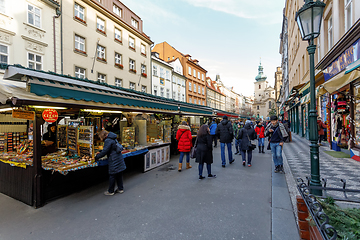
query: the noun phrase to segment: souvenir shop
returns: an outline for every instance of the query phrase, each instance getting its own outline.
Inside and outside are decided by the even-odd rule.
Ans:
[[[184,120],[188,122],[192,129],[192,134],[196,136],[197,131],[207,118],[212,116],[212,109],[200,106],[168,100],[150,95],[127,90],[87,80],[83,80],[60,75],[51,74],[19,67],[9,66],[0,85],[0,192],[35,207],[40,207],[51,200],[95,184],[107,178],[107,161],[106,157],[95,162],[95,155],[102,150],[104,142],[98,138],[97,133],[101,130],[107,130],[116,133],[119,141],[124,147],[123,155],[127,165],[145,172],[169,162],[171,153],[170,146],[175,137],[177,126]]]

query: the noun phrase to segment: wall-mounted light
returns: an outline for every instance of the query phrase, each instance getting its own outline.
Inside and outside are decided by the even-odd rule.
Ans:
[[[49,109],[47,108],[56,109],[61,109],[59,110],[64,109],[68,109],[64,107],[60,107],[48,106],[31,106],[32,108],[41,109]]]
[[[101,110],[87,109],[83,109],[84,112],[89,112],[104,113],[122,113],[122,111],[118,111],[106,110]]]
[[[2,108],[4,109],[0,109],[0,112],[12,111],[14,109],[12,108]]]

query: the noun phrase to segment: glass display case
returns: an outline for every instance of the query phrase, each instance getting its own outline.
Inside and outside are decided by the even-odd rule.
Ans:
[[[129,149],[133,149],[135,146],[135,128],[133,127],[124,127],[122,133],[122,144],[124,148]]]

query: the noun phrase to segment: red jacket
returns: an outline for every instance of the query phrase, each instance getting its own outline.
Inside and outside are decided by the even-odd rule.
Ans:
[[[260,128],[258,124],[255,128],[255,130],[256,134],[260,137],[258,138],[265,138],[265,127],[261,125]]]
[[[321,130],[318,130],[318,135],[325,135],[324,130],[325,129],[328,127],[320,120],[317,120],[317,123],[319,127],[320,128],[317,128]]]
[[[190,129],[190,127],[185,125],[179,125],[178,130],[176,136],[177,141],[178,139],[178,148],[180,152],[190,152],[192,145],[192,137]]]

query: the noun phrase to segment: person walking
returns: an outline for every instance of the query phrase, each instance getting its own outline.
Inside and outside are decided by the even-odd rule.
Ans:
[[[118,149],[117,135],[115,133],[106,131],[107,130],[103,130],[98,133],[99,138],[104,142],[104,146],[102,151],[95,156],[95,161],[107,155],[108,163],[109,182],[109,186],[108,190],[104,194],[108,196],[112,196],[116,193],[124,193],[123,180],[123,172],[126,168],[125,162],[121,152],[123,149],[122,145],[120,145],[120,149]],[[115,185],[115,181],[118,188],[114,192]]]
[[[229,121],[227,116],[223,116],[223,120],[219,123],[216,130],[216,134],[219,138],[220,139],[221,153],[222,167],[225,167],[226,163],[225,154],[225,145],[227,148],[228,152],[229,164],[232,164],[234,161],[232,154],[232,146],[231,144],[234,137],[233,128],[231,122]]]
[[[249,120],[248,120],[245,122],[245,126],[239,132],[236,138],[241,140],[241,150],[242,154],[243,166],[247,165],[246,164],[246,152],[247,154],[247,159],[248,167],[251,167],[252,156],[252,152],[253,150],[250,145],[251,145],[251,140],[255,140],[257,137],[257,135],[255,131],[251,125],[251,121]]]
[[[328,128],[327,127],[322,121],[321,117],[318,117],[317,120],[317,124],[318,136],[319,146],[322,146],[321,142],[323,141],[321,140],[325,140],[325,134],[324,129]]]
[[[182,164],[184,155],[186,155],[186,169],[193,168],[190,164],[190,156],[189,154],[192,147],[192,139],[191,130],[190,126],[188,126],[186,121],[183,121],[181,125],[179,125],[178,130],[176,135],[176,139],[178,142],[178,149],[180,153],[178,171],[181,172],[182,168]]]
[[[217,138],[216,133],[217,123],[215,121],[215,117],[209,127],[210,131],[210,134],[212,138],[212,141],[214,142],[214,146],[216,149],[217,145]]]
[[[199,173],[199,180],[206,178],[202,175],[204,163],[206,163],[207,170],[208,174],[208,178],[215,178],[216,176],[217,175],[212,175],[211,170],[211,164],[213,163],[212,144],[212,138],[210,134],[210,130],[208,126],[208,125],[203,124],[200,128],[197,135],[197,139],[196,148],[197,146],[196,154],[196,158],[195,162],[199,163],[198,167]]]
[[[270,146],[275,167],[274,173],[275,172],[283,172],[284,174],[283,164],[282,151],[283,145],[285,141],[288,136],[288,134],[283,124],[279,122],[277,116],[271,116],[270,120],[271,122],[267,127],[265,130],[265,136],[269,136]]]
[[[264,150],[265,131],[265,127],[263,126],[261,121],[259,121],[256,126],[255,129],[255,131],[257,135],[258,141],[259,153],[265,153]]]
[[[236,150],[235,155],[240,154],[240,145],[241,141],[239,138],[239,141],[236,137],[235,139],[235,148]],[[240,125],[238,120],[235,121],[236,127],[233,127],[234,131],[234,136],[237,136],[238,135],[238,131],[240,131]]]

